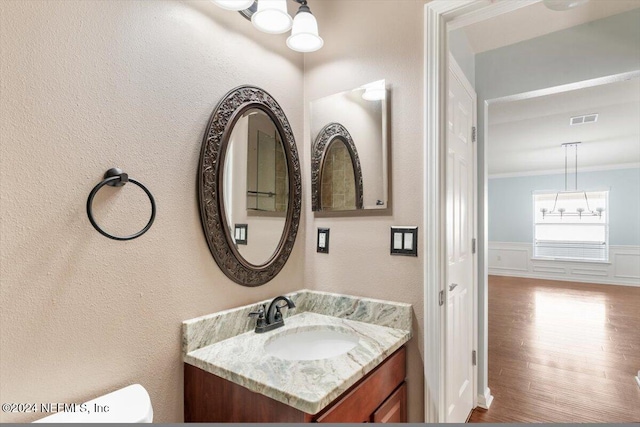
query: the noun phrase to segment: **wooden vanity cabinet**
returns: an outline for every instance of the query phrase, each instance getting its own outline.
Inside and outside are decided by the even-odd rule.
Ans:
[[[407,421],[406,398],[406,348],[402,347],[386,359],[371,372],[318,413],[313,415],[305,413],[285,404],[272,399],[185,363],[184,392],[185,400],[184,410],[185,422],[233,422],[244,423],[267,422],[305,422],[334,423],[347,422],[354,423],[365,422],[394,423]]]

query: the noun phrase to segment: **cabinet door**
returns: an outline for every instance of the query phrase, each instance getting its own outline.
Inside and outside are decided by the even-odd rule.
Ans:
[[[406,383],[403,383],[371,416],[371,422],[378,423],[403,423],[407,422],[406,399]]]
[[[316,422],[323,423],[360,423],[369,420],[373,411],[381,406],[399,385],[403,383],[406,376],[406,349],[402,347],[383,362],[373,371],[339,398],[323,412],[315,418]]]

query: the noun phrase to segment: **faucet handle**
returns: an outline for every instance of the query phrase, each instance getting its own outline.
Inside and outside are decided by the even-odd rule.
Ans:
[[[258,309],[260,310],[253,312],[251,312],[247,315],[250,317],[257,317],[260,321],[260,319],[264,319],[266,311],[266,307],[267,306],[263,305]]]
[[[281,308],[283,308],[286,306],[276,306],[276,312],[274,318],[275,321],[277,322],[282,321],[283,316],[281,310]]]
[[[263,305],[258,309],[260,310],[253,312],[251,312],[247,315],[250,317],[257,317],[256,330],[257,332],[260,328],[264,328],[266,324],[266,319],[265,315],[266,311],[266,307],[267,306]]]

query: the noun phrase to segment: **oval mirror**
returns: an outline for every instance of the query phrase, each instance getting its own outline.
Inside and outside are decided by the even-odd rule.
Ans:
[[[256,266],[264,265],[271,259],[279,245],[285,225],[288,202],[288,172],[284,147],[276,125],[265,112],[257,108],[250,108],[237,120],[230,134],[224,168],[224,185],[222,190],[227,223],[233,243],[241,256],[249,263]]]
[[[301,201],[301,181],[297,151],[294,138],[286,116],[275,100],[262,89],[250,86],[243,86],[228,93],[214,110],[202,146],[198,179],[201,219],[209,248],[216,261],[225,274],[237,283],[247,286],[257,286],[268,282],[282,269],[292,250],[299,224]]]

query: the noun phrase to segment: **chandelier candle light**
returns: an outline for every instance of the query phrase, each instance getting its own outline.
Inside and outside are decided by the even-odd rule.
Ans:
[[[565,190],[561,192],[556,193],[553,208],[550,212],[547,208],[540,209],[543,219],[548,216],[553,217],[577,216],[581,218],[584,216],[597,216],[601,218],[604,211],[604,207],[597,207],[594,211],[590,207],[586,191],[578,190],[578,159],[577,154],[579,142],[573,142],[571,143],[565,143],[561,145],[565,150]],[[568,151],[569,147],[573,147],[575,151],[575,167],[574,190],[568,190]],[[558,206],[558,201],[564,199],[576,199],[584,197],[585,207],[577,207],[575,211],[567,211],[566,208]]]

